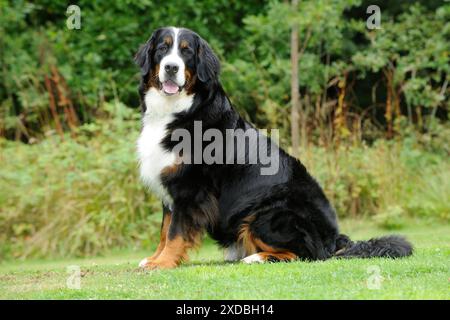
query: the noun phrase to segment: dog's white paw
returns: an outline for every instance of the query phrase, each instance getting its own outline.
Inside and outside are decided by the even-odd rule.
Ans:
[[[258,253],[252,255],[245,257],[247,258],[242,259],[241,261],[247,264],[258,263],[263,263],[264,261]]]
[[[147,264],[149,261],[149,259],[147,258],[145,258],[141,260],[139,264],[140,269],[141,268],[144,268]]]

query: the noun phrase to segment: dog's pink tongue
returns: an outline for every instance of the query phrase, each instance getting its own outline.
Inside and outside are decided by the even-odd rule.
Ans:
[[[169,80],[170,81],[165,81],[163,84],[163,89],[166,93],[173,94],[178,92],[179,88],[174,82]]]

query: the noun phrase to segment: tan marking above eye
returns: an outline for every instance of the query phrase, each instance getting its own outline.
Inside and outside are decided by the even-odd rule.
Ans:
[[[171,36],[167,36],[165,37],[164,38],[164,43],[170,46],[170,44],[171,46],[173,42],[173,38]]]
[[[183,48],[188,48],[189,46],[189,44],[187,40],[182,40],[180,44],[180,48],[185,49]]]

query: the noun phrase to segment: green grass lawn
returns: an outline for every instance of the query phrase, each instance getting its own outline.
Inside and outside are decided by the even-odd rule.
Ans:
[[[0,263],[0,298],[5,299],[266,299],[450,299],[450,225],[424,225],[412,222],[409,226],[397,232],[406,235],[414,243],[416,250],[412,257],[398,260],[382,259],[373,259],[331,260],[319,262],[302,262],[247,265],[236,263],[231,264],[222,262],[222,254],[211,241],[207,241],[199,251],[192,254],[190,262],[177,269],[162,271],[140,272],[136,267],[141,258],[147,256],[152,252],[119,252],[104,257],[81,259],[8,261]],[[363,221],[342,222],[342,231],[351,235],[356,240],[389,233]],[[81,272],[80,289],[69,289],[66,282],[70,274],[66,271],[69,265],[80,265]]]

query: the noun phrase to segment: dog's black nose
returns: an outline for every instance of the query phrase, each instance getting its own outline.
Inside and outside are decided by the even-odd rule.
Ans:
[[[165,71],[171,76],[175,75],[178,71],[179,70],[179,66],[174,64],[168,64],[166,65],[165,66]]]

